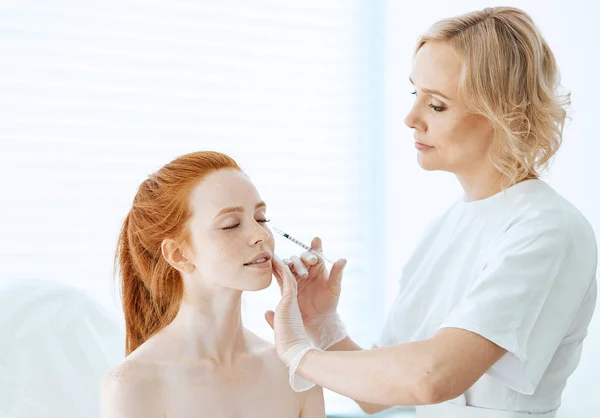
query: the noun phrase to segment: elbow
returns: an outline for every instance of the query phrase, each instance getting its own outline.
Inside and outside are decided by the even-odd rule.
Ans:
[[[432,353],[422,359],[419,370],[412,383],[413,395],[416,405],[427,405],[438,404],[455,398],[461,395],[467,388],[463,389],[461,379],[457,379],[456,372],[437,356]]]
[[[368,415],[372,415],[382,411],[388,408],[387,406],[372,404],[365,403],[361,402],[357,402],[359,406],[364,413]]]
[[[413,394],[417,405],[427,405],[440,403],[446,400],[437,386],[432,384],[428,382],[421,382],[414,387]]]
[[[448,378],[444,378],[436,379],[429,376],[420,380],[415,386],[413,394],[419,404],[424,405],[438,404],[455,398],[462,394],[464,391],[452,384],[452,379]]]
[[[361,403],[358,404],[358,405],[363,412],[368,415],[373,415],[376,411],[372,408],[367,405],[365,405]]]
[[[364,413],[368,415],[372,415],[373,413],[372,411],[371,413],[371,408],[367,405],[366,405],[361,402],[356,401],[356,402],[360,408]]]

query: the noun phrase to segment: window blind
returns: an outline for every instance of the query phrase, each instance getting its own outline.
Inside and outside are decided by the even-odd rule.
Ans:
[[[68,3],[64,2],[3,2],[0,6],[0,169],[2,173],[0,264],[2,281],[30,278],[53,280],[77,286],[117,313],[120,308],[112,283],[113,258],[119,229],[139,183],[150,173],[180,154],[200,150],[215,150],[231,154],[251,178],[268,205],[271,222],[309,244],[314,235],[322,237],[327,256],[348,258],[340,310],[353,338],[368,346],[377,331],[371,325],[378,314],[385,280],[381,276],[380,227],[378,178],[381,160],[379,144],[377,55],[379,38],[373,22],[378,2],[312,0],[299,2],[256,1],[244,2],[181,1]],[[268,290],[244,294],[244,323],[265,339],[272,340],[272,332],[264,321],[263,311],[275,308],[280,293],[274,283]],[[327,392],[328,413],[357,409],[351,402]],[[300,253],[303,249],[277,237],[276,252],[283,257]]]

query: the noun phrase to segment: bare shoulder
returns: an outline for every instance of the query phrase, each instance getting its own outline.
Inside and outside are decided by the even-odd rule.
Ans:
[[[287,368],[279,358],[276,351],[274,344],[265,340],[246,330],[246,336],[247,340],[250,344],[251,350],[253,356],[261,359],[269,374],[272,376],[273,374],[282,378],[287,378]]]
[[[156,386],[158,382],[158,376],[155,365],[149,362],[145,362],[131,359],[127,359],[108,372],[103,378],[103,387],[133,390],[143,386]]]
[[[101,404],[102,418],[141,417],[161,417],[160,398],[160,384],[156,366],[150,362],[146,362],[128,358],[105,375],[101,382]]]
[[[254,350],[257,356],[260,356],[269,373],[273,382],[280,388],[296,399],[302,411],[301,417],[325,417],[323,391],[321,387],[316,385],[310,390],[303,392],[294,392],[289,383],[289,372],[287,366],[282,362],[277,354],[274,344],[254,336],[252,341]]]

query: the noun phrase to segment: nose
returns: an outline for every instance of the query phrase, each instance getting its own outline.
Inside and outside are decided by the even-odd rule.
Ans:
[[[264,226],[264,224],[260,224],[256,222],[255,221],[251,237],[251,244],[254,245],[268,241],[270,237],[270,234],[268,230]]]
[[[425,126],[423,121],[418,112],[417,107],[416,101],[409,113],[405,116],[404,122],[409,128],[414,129],[420,130],[424,130]]]

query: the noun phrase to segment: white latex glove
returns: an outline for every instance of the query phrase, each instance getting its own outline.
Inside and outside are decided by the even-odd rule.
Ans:
[[[336,311],[331,313],[325,314],[307,319],[305,323],[305,327],[311,341],[316,346],[322,350],[326,350],[347,337],[347,332],[343,323]]]
[[[329,271],[326,267],[323,260],[311,251],[305,251],[300,257],[294,256],[289,260],[283,259],[284,263],[289,266],[297,281],[298,305],[300,309],[307,334],[313,344],[320,349],[325,350],[345,338],[347,333],[343,323],[337,313],[337,308],[341,291],[341,283],[346,260],[342,259],[336,261]],[[317,237],[311,241],[311,248],[317,252],[323,252],[322,241]],[[267,319],[272,327],[272,312],[267,312]],[[274,272],[280,287],[283,282],[275,270]]]
[[[305,331],[297,299],[297,285],[295,277],[291,272],[288,266],[283,263],[279,258],[274,257],[272,261],[273,265],[273,270],[281,281],[281,299],[275,311],[274,318],[275,343],[277,352],[279,356],[289,369],[290,385],[294,391],[299,392],[305,391],[310,389],[316,384],[296,374],[296,370],[304,355],[309,351],[317,348],[312,345]]]

